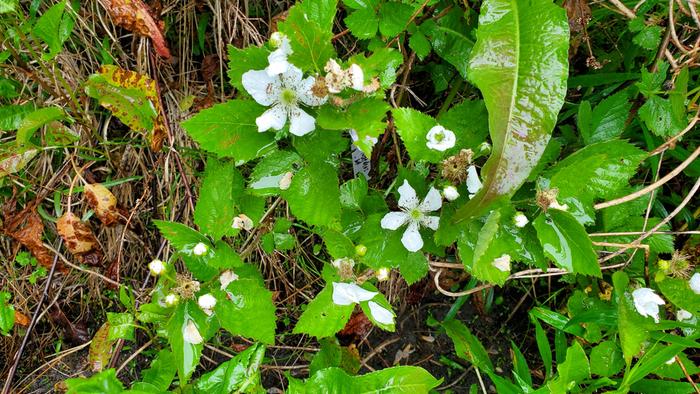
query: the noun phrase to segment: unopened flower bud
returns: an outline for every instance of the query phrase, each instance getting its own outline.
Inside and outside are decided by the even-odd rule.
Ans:
[[[447,201],[453,201],[457,199],[460,195],[456,187],[450,185],[450,186],[445,187],[443,190],[443,195]]]
[[[379,281],[385,281],[389,279],[390,270],[384,266],[377,271],[376,276]]]
[[[150,271],[153,276],[158,276],[162,274],[165,270],[165,265],[162,261],[158,259],[155,259],[149,263],[148,266]]]
[[[366,246],[362,244],[359,244],[355,246],[355,252],[357,255],[358,256],[362,257],[366,255],[367,251],[368,250]]]

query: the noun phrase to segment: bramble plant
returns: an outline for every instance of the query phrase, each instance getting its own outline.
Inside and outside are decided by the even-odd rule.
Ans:
[[[143,262],[155,284],[137,302],[133,288],[116,282],[121,312],[110,312],[93,338],[89,357],[96,375],[65,380],[68,393],[105,392],[266,392],[261,375],[267,351],[279,338],[300,333],[320,343],[304,378],[286,373],[287,393],[435,392],[445,380],[420,366],[397,365],[358,375],[361,358],[335,339],[360,314],[378,331],[397,332],[402,305],[388,295],[386,283],[433,284],[441,294],[459,298],[443,320],[431,315],[427,324],[453,341],[456,356],[473,366],[484,393],[486,377],[498,393],[631,392],[692,392],[696,387],[700,302],[700,272],[696,272],[697,239],[677,251],[671,220],[683,210],[687,228],[699,216],[687,209],[700,183],[659,202],[655,187],[642,187],[636,174],[665,182],[659,154],[680,143],[698,144],[690,131],[697,120],[698,74],[689,63],[665,62],[660,27],[633,18],[625,29],[634,50],[602,72],[572,75],[572,38],[581,32],[566,8],[549,0],[486,0],[472,4],[444,0],[411,1],[302,0],[291,7],[265,42],[240,48],[228,44],[227,80],[235,97],[202,109],[179,124],[206,157],[191,220],[167,213],[152,222],[174,253]],[[522,279],[561,277],[561,289],[526,312],[534,332],[533,347],[524,351],[512,340],[507,373],[457,313],[470,294],[493,303],[494,286],[508,286]],[[143,134],[152,150],[168,149],[170,128],[156,79],[106,63],[83,83],[83,92],[132,130]],[[1,130],[16,130],[16,139],[3,145],[2,175],[19,174],[42,149],[67,148],[80,141],[70,125],[87,121],[76,109],[15,104],[0,107]],[[132,216],[118,212],[116,199],[106,187],[85,180],[72,155],[69,162],[76,174],[67,192],[68,204],[48,216],[78,262],[89,265],[103,255],[87,221],[92,214],[105,226],[130,223]],[[293,308],[266,281],[276,273],[263,272],[249,253],[256,244],[269,255],[312,242],[316,292],[293,319],[280,319],[279,308]],[[31,33],[45,44],[42,61],[53,62],[73,30],[75,2],[62,1],[43,12]],[[150,366],[127,389],[109,363],[115,342],[137,344],[142,333],[152,348]],[[36,267],[27,280],[34,284],[52,268],[42,257],[41,233],[33,239],[16,223],[4,232],[33,252],[16,255],[18,265]],[[417,59],[436,87],[429,110],[408,104],[406,78]],[[223,337],[243,338],[247,346],[209,371],[200,367],[205,349]],[[13,331],[15,311],[9,291],[0,292],[0,334]],[[71,196],[78,177],[92,211],[82,219],[72,213]],[[679,157],[689,178],[699,175],[694,150]],[[471,281],[459,277],[445,290],[439,277],[451,269],[464,271]],[[359,48],[339,50],[335,39],[351,34]],[[20,12],[17,3],[0,1],[0,13],[6,17]],[[27,29],[12,28],[2,39],[20,42]],[[441,75],[458,82],[442,95]],[[348,30],[333,34],[340,21]],[[0,86],[14,93],[11,81]],[[663,202],[676,207],[670,214]],[[651,12],[655,2],[639,12]]]

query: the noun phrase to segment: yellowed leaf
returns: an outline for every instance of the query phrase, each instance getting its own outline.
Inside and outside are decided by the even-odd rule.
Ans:
[[[67,212],[59,218],[56,224],[58,232],[64,240],[67,247],[76,258],[82,263],[94,266],[101,266],[103,254],[98,242],[89,224],[82,221],[71,212]]]
[[[122,217],[117,206],[117,198],[108,189],[101,184],[96,183],[86,185],[84,189],[86,194],[86,198],[88,203],[94,210],[96,217],[106,226],[110,226],[122,219]]]

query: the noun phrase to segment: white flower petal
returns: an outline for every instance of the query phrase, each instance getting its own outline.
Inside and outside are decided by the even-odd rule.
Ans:
[[[436,216],[424,216],[420,219],[420,223],[425,227],[429,228],[433,230],[438,230],[440,219],[440,217]]]
[[[237,229],[241,229],[247,231],[253,230],[254,224],[251,218],[244,214],[241,214],[233,218],[232,228]]]
[[[449,201],[453,201],[457,199],[460,195],[456,187],[450,185],[450,186],[445,187],[443,190],[443,196]]]
[[[418,208],[422,212],[430,212],[435,211],[441,208],[442,204],[442,199],[439,192],[435,188],[431,187],[425,198]]]
[[[201,256],[205,255],[208,251],[209,249],[207,245],[201,242],[199,242],[193,247],[192,252],[193,254],[197,256]]]
[[[505,254],[493,260],[492,264],[494,267],[503,272],[507,272],[511,270],[511,265],[510,263],[511,259],[510,255],[506,254]]]
[[[337,305],[349,305],[370,300],[379,293],[369,291],[353,283],[346,283],[332,282],[333,289],[332,300]]]
[[[369,301],[368,306],[373,319],[377,322],[381,324],[389,325],[393,325],[395,316],[391,311],[385,308],[377,303],[373,301]]]
[[[270,76],[275,76],[286,72],[290,64],[287,60],[288,55],[285,51],[280,48],[272,52],[268,57],[269,66],[265,69],[266,73]]]
[[[280,78],[283,86],[296,90],[295,87],[299,86],[302,80],[303,72],[297,67],[291,64],[287,67],[287,71],[282,74],[278,77]]]
[[[456,136],[451,130],[445,129],[442,125],[438,125],[431,128],[428,132],[426,136],[427,140],[426,144],[428,148],[440,151],[444,151],[453,147],[454,147],[456,140]]]
[[[276,76],[271,76],[264,70],[252,70],[243,74],[242,79],[242,83],[245,89],[253,98],[258,103],[265,106],[270,106],[278,99],[281,89],[280,79]]]
[[[183,331],[183,337],[184,341],[196,345],[202,343],[203,339],[195,324],[194,324],[192,320],[188,320],[188,321]]]
[[[415,252],[421,249],[424,243],[421,236],[419,231],[418,222],[413,221],[409,223],[409,224],[401,239],[402,243],[409,252]]]
[[[364,73],[361,67],[356,64],[351,64],[348,71],[350,72],[351,86],[354,90],[362,91],[364,87]]]
[[[476,194],[483,186],[478,174],[475,166],[472,165],[467,168],[467,176],[466,185],[468,190],[470,194]]]
[[[222,290],[226,290],[229,284],[239,279],[239,276],[232,271],[231,270],[227,270],[220,275],[219,280],[221,285],[220,288]]]
[[[149,263],[148,266],[150,271],[152,275],[157,276],[161,274],[165,271],[165,265],[161,260],[155,259]]]
[[[198,298],[198,304],[201,309],[212,309],[216,305],[217,301],[215,297],[209,293],[202,295]]]
[[[690,278],[689,283],[689,285],[692,291],[697,294],[700,294],[700,273],[696,273]]]
[[[294,174],[291,172],[287,172],[280,178],[279,183],[279,188],[282,190],[288,190],[291,185],[292,179]]]
[[[514,222],[516,226],[516,227],[521,228],[525,227],[529,222],[529,219],[521,212],[516,212],[515,216],[514,217]]]
[[[693,319],[693,314],[683,309],[681,309],[676,312],[676,319],[681,322]]]
[[[665,304],[665,301],[650,288],[639,288],[632,292],[635,308],[640,315],[647,317],[652,317],[657,324],[660,320],[659,315],[659,306]]]
[[[385,267],[381,267],[376,273],[376,277],[378,281],[385,281],[389,279],[390,271],[390,269]]]
[[[296,107],[291,109],[289,114],[290,120],[290,133],[297,136],[301,136],[305,135],[309,133],[315,129],[315,119],[300,108]]]
[[[298,100],[304,104],[310,106],[319,106],[324,104],[328,100],[328,96],[323,97],[319,97],[313,94],[313,90],[312,89],[316,82],[315,77],[308,77],[300,82],[294,89],[297,95]]]
[[[382,219],[380,224],[383,229],[393,230],[397,229],[403,225],[408,221],[410,217],[407,213],[398,211],[400,212],[390,212],[385,215]]]
[[[399,195],[400,197],[398,203],[399,206],[406,209],[414,209],[419,205],[419,201],[416,192],[406,179],[403,183],[398,189]]]
[[[285,108],[281,105],[276,105],[266,111],[256,119],[256,123],[259,132],[264,132],[272,128],[276,130],[279,130],[283,128],[286,122],[287,118],[287,114]]]

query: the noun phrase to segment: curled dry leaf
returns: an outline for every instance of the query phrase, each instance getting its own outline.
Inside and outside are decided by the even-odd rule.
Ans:
[[[89,347],[88,362],[93,372],[99,372],[106,368],[112,356],[112,346],[114,341],[109,339],[109,322],[105,322],[95,334]]]
[[[51,253],[43,244],[41,238],[44,230],[44,226],[34,204],[29,204],[26,208],[19,212],[15,212],[15,201],[10,199],[3,207],[3,214],[4,218],[3,231],[6,235],[11,237],[27,248],[30,252],[37,260],[39,264],[48,269],[50,269],[53,263],[53,257]],[[66,268],[57,260],[57,269],[66,273]]]
[[[64,240],[67,247],[74,256],[82,263],[93,266],[99,266],[102,262],[103,255],[97,240],[93,233],[91,228],[88,223],[83,222],[71,212],[67,212],[57,220],[57,228],[58,232]]]
[[[373,325],[372,323],[362,311],[355,311],[350,318],[343,329],[336,334],[337,338],[340,340],[341,344],[346,344],[357,343],[368,334]]]
[[[78,345],[88,342],[90,339],[88,333],[86,324],[80,321],[72,323],[60,308],[55,304],[50,311],[49,316],[53,323],[59,326],[63,329],[63,336],[65,340],[73,344]]]
[[[26,315],[16,310],[14,314],[15,318],[15,325],[19,325],[25,327],[27,327],[30,323],[30,318]]]
[[[120,282],[120,259],[116,258],[109,265],[105,273],[106,277],[118,283]],[[107,287],[113,290],[117,290],[119,287],[118,285],[112,282],[105,281]]]
[[[85,191],[87,202],[94,211],[98,219],[106,226],[110,226],[118,222],[123,222],[123,217],[117,205],[117,199],[108,189],[101,184],[97,183],[85,185]]]
[[[101,4],[110,14],[115,24],[133,32],[138,35],[151,38],[156,52],[163,58],[170,59],[171,55],[164,38],[163,29],[163,22],[154,17],[150,8],[142,0],[100,0]]]

